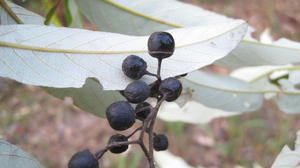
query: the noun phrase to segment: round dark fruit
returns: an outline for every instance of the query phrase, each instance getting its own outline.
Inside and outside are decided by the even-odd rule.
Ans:
[[[131,127],[135,122],[135,113],[133,108],[128,102],[124,101],[120,101],[112,104],[107,108],[106,112],[106,116],[111,127],[116,130],[121,131],[125,130]]]
[[[182,86],[181,82],[177,79],[173,77],[169,77],[169,78],[164,79],[160,85],[159,90],[159,91],[162,95],[166,96],[166,101],[170,102],[176,100],[180,95],[182,91]]]
[[[133,55],[130,55],[124,60],[122,65],[122,69],[125,75],[132,79],[137,80],[141,78],[147,71],[146,72],[147,67],[147,63],[141,58],[137,56]]]
[[[164,134],[161,134],[154,136],[153,141],[153,146],[156,151],[163,151],[168,149],[168,146],[169,144],[167,136],[163,135]]]
[[[68,168],[99,168],[99,164],[97,160],[93,154],[88,150],[87,149],[80,152],[75,153],[70,160],[68,164]]]
[[[167,32],[155,32],[151,34],[148,40],[148,51],[151,56],[156,58],[161,59],[169,57],[173,54],[175,45],[175,42],[171,34]]]
[[[108,145],[111,145],[122,142],[127,142],[128,140],[129,139],[125,136],[120,134],[116,134],[116,135],[111,136],[109,140]],[[119,145],[121,146],[117,146],[110,149],[110,152],[117,154],[125,152],[128,148],[128,145]]]
[[[145,82],[141,81],[135,81],[131,83],[125,88],[124,93],[125,98],[131,103],[139,103],[143,102],[149,97],[150,93],[150,88]]]
[[[142,121],[143,121],[147,118],[151,111],[152,106],[147,102],[143,102],[143,103],[138,104],[135,109],[136,114],[136,118]]]

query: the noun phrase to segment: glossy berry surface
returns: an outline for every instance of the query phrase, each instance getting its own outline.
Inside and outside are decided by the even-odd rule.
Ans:
[[[125,142],[128,141],[127,137],[123,135],[119,134],[117,134],[112,136],[111,136],[109,140],[108,144],[111,145],[121,142]],[[110,152],[117,154],[125,152],[128,148],[128,145],[123,145],[115,147],[114,147],[110,149]]]
[[[99,165],[97,160],[93,154],[88,150],[86,149],[73,155],[68,164],[68,168],[99,168]]]
[[[175,45],[175,42],[171,34],[167,32],[155,32],[151,34],[148,40],[148,51],[151,56],[156,58],[161,59],[169,57],[173,54]]]
[[[171,77],[163,80],[159,88],[159,92],[164,95],[166,96],[166,101],[170,102],[176,100],[180,95],[182,91],[182,86],[181,82],[177,79],[173,77]]]
[[[150,93],[150,88],[145,82],[141,81],[135,81],[131,83],[125,88],[124,92],[123,92],[125,97],[129,102],[134,103],[140,103],[144,101],[149,97]]]
[[[112,104],[107,108],[106,112],[106,116],[111,127],[116,130],[121,131],[125,130],[131,127],[135,122],[135,113],[133,108],[128,102],[124,101],[120,101]]]
[[[141,78],[146,72],[147,67],[147,63],[141,58],[137,56],[133,55],[129,55],[123,62],[122,65],[122,69],[125,75],[132,79],[137,80]]]
[[[147,118],[151,111],[152,106],[148,103],[147,102],[143,102],[143,103],[138,104],[135,109],[136,114],[136,118],[142,121],[143,121]]]
[[[153,146],[156,151],[160,151],[167,150],[168,148],[169,143],[168,140],[167,136],[160,134],[161,135],[156,135],[153,139]]]

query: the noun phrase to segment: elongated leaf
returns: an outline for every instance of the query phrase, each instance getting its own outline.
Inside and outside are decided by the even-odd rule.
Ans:
[[[300,164],[300,131],[298,131],[297,134],[297,138],[295,142],[295,149],[293,150],[290,149],[288,145],[285,145],[275,160],[271,168],[298,168]]]
[[[271,65],[282,65],[300,62],[300,43],[295,42],[287,39],[281,39],[270,44],[266,44],[256,41],[247,41],[243,40],[233,52],[227,57],[217,62],[219,64],[226,66],[235,68],[236,67],[248,66]]]
[[[46,18],[44,22],[45,25],[49,25],[52,17],[54,16],[56,11],[60,4],[62,0],[58,0],[56,4],[54,5],[53,6],[49,11],[46,16]]]
[[[71,97],[73,100],[74,105],[75,105],[86,111],[101,117],[106,117],[105,112],[107,107],[114,102],[118,101],[125,100],[120,94],[119,92],[115,91],[103,91],[103,89],[99,82],[94,80],[95,79],[88,79],[82,88],[44,88],[47,92],[61,99],[63,99],[66,97]]]
[[[83,28],[82,19],[81,13],[80,12],[77,6],[77,5],[74,0],[64,0],[64,4],[66,13],[66,16],[69,27],[79,28]]]
[[[16,16],[20,18],[21,21],[27,24],[43,24],[44,18],[40,16],[39,15],[34,13],[19,6],[13,3],[6,1],[8,5],[16,15]],[[0,25],[16,24],[15,20],[12,18],[11,17],[0,5]]]
[[[222,117],[226,117],[240,114],[239,112],[235,112],[229,111],[231,112],[210,108],[205,106],[195,101],[189,101],[182,107],[175,103],[164,103],[160,110],[158,114],[158,117],[163,120],[171,122],[183,122],[193,124],[203,124],[207,123],[216,118]]]
[[[1,139],[0,140],[0,162],[1,168],[42,168],[42,166],[37,160],[27,153],[23,151],[17,147]]]
[[[292,92],[296,94],[288,94],[282,93],[276,100],[278,107],[283,111],[287,113],[295,114],[296,113],[300,113],[300,102],[299,104],[300,98],[300,90],[294,87],[294,84],[288,80],[284,79],[283,79],[278,82],[281,84],[282,88],[285,92]]]
[[[101,83],[105,90],[124,89],[130,80],[125,78],[121,70],[121,64],[125,57],[131,54],[137,54],[143,58],[148,62],[148,67],[150,72],[155,72],[157,67],[156,60],[147,54],[147,37],[128,36],[110,33],[90,31],[81,29],[61,28],[49,26],[27,25],[9,25],[0,27],[0,35],[1,57],[0,75],[4,77],[9,77],[23,83],[27,84],[61,88],[66,87],[82,87],[86,78],[91,77],[97,78]],[[195,27],[180,29],[175,29],[168,31],[173,35],[176,42],[176,50],[173,56],[163,62],[162,77],[174,76],[192,71],[206,65],[210,64],[214,61],[223,57],[235,47],[243,36],[247,27],[245,23],[240,20],[231,22],[203,27]]]
[[[290,67],[292,65],[288,65],[284,66],[265,66],[247,67],[241,68],[233,71],[230,75],[231,76],[245,81],[249,83],[252,87],[261,89],[262,90],[266,91],[265,96],[266,99],[270,99],[274,97],[279,93],[280,93],[280,88],[270,82],[270,75],[275,71],[279,69]]]
[[[155,159],[158,164],[160,168],[170,168],[168,167],[177,168],[194,168],[187,163],[181,158],[177,156],[176,156],[171,153],[167,151],[163,152],[155,152],[154,155]],[[204,168],[200,166],[196,168]]]
[[[273,66],[251,67],[243,68],[235,71],[231,74],[232,76],[249,81],[252,86],[256,88],[261,88],[266,95],[264,96],[268,99],[273,98],[276,102],[279,108],[284,112],[294,114],[300,112],[300,108],[299,103],[300,92],[299,88],[295,88],[300,81],[299,78],[299,66],[285,65],[287,66]],[[288,74],[288,79],[281,78],[282,73]],[[278,78],[277,84],[271,81]]]
[[[226,21],[233,19],[208,11],[202,9],[202,8],[187,4],[174,0],[166,0],[162,1],[156,0],[132,0],[128,1],[118,0],[90,0],[88,1],[76,0],[83,14],[95,25],[102,30],[136,35],[148,34],[155,31],[170,29],[172,27],[181,27],[198,26],[211,24],[215,24]],[[257,41],[250,36],[251,29],[248,35],[228,56],[216,62],[229,67],[253,66],[264,65],[281,65],[293,63],[300,61],[300,44],[286,39],[282,39],[270,44]]]
[[[254,111],[260,108],[263,102],[263,92],[259,89],[253,87],[249,84],[243,81],[233,78],[226,76],[213,74],[211,73],[199,71],[194,72],[189,74],[183,81],[183,85],[186,93],[191,95],[190,98],[191,99],[212,108],[222,109],[226,111],[243,112],[250,111]]]

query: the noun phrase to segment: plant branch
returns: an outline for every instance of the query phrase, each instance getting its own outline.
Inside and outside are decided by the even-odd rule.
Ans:
[[[153,135],[154,135],[153,131],[155,123],[156,118],[158,113],[158,111],[161,105],[166,98],[167,97],[163,95],[163,97],[159,100],[158,101],[157,105],[153,108],[153,112],[154,112],[152,119],[149,126],[149,147],[150,163],[150,168],[155,168],[154,162],[154,158],[153,151],[154,150],[153,145]]]
[[[128,138],[132,137],[134,134],[142,129],[142,127],[139,127],[136,129],[129,135],[126,137]]]
[[[108,145],[103,149],[95,153],[95,155],[96,159],[100,159],[106,152],[112,148],[117,147],[119,147],[123,145],[138,144],[141,142],[137,140],[133,140],[135,141],[130,141],[120,142]]]
[[[156,77],[158,80],[159,78],[160,77],[156,74],[152,73],[148,71],[146,71],[145,75]]]
[[[158,80],[160,83],[161,79],[161,71],[162,59],[158,59],[158,65],[157,74]]]
[[[52,7],[48,13],[47,12],[46,18],[44,22],[45,25],[49,25],[51,20],[51,19],[55,13],[55,12],[62,1],[63,0],[58,0],[56,4]]]
[[[11,16],[16,23],[20,24],[24,24],[24,23],[14,12],[8,5],[5,0],[0,0],[0,6],[2,6],[5,11]]]

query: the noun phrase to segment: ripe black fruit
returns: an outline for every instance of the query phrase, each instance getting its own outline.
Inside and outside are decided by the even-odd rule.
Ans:
[[[116,135],[111,136],[109,140],[108,145],[112,145],[120,142],[127,142],[128,140],[129,139],[125,136],[120,134],[116,134]],[[111,152],[117,154],[124,152],[128,149],[128,145],[119,145],[121,146],[114,147],[110,149]]]
[[[173,54],[174,50],[175,44],[174,40],[171,34],[167,32],[155,32],[151,34],[148,40],[148,51],[151,56],[156,58],[161,59],[169,57]]]
[[[139,79],[146,73],[147,65],[147,64],[143,59],[139,57],[134,55],[130,55],[124,60],[122,65],[122,69],[125,75],[132,79],[138,80]]]
[[[150,88],[145,82],[139,81],[134,81],[127,86],[124,91],[124,95],[127,100],[132,103],[140,103],[144,101],[149,97],[150,93]]]
[[[162,134],[158,135],[156,135],[153,140],[153,146],[156,151],[160,151],[167,150],[168,148],[169,143],[168,140],[167,136],[166,136]]]
[[[130,128],[135,122],[135,114],[134,110],[130,104],[128,102],[124,101],[120,101],[112,104],[107,108],[106,113],[107,118],[110,125],[113,129],[121,131]]]
[[[147,118],[151,111],[151,107],[152,107],[148,102],[145,102],[138,104],[135,109],[136,114],[136,118],[142,121],[143,121]]]
[[[73,155],[68,164],[68,168],[99,168],[99,165],[97,160],[93,154],[88,150],[86,149]]]
[[[182,91],[182,86],[181,82],[177,79],[173,77],[169,77],[162,81],[162,82],[159,88],[159,92],[164,95],[166,96],[166,101],[170,101],[169,102],[176,100],[180,95]]]

